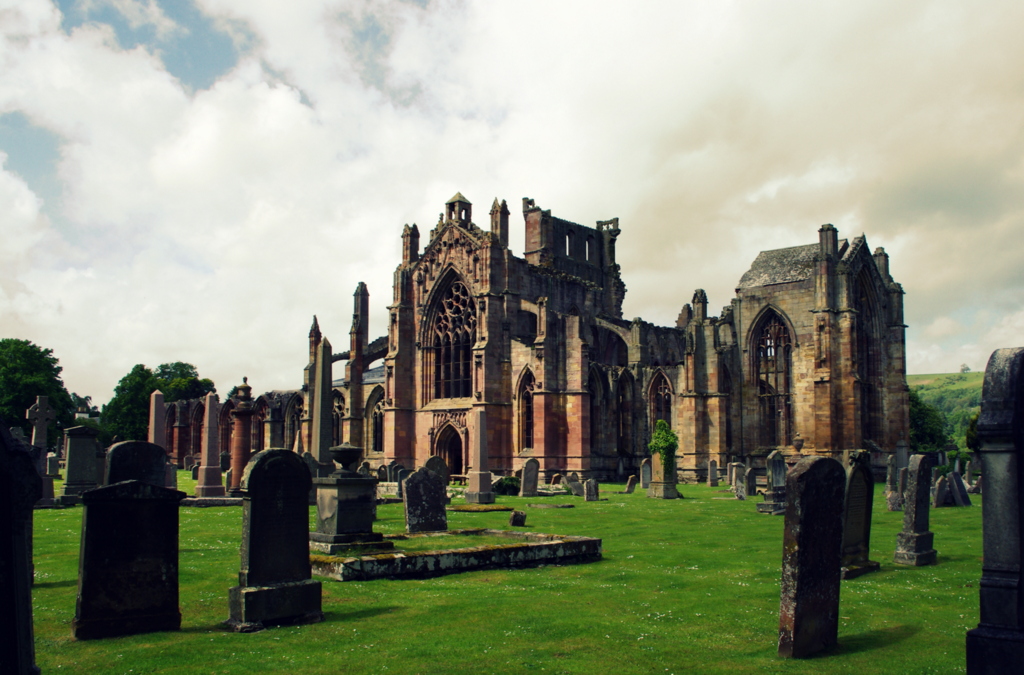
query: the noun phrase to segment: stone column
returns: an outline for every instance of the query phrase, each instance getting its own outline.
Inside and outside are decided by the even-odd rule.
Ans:
[[[208,393],[205,398],[204,422],[201,446],[201,461],[195,493],[197,497],[225,497],[225,490],[222,481],[219,454],[219,421],[220,405],[217,394]]]
[[[332,361],[331,344],[324,337],[316,349],[315,370],[315,387],[310,405],[312,421],[311,443],[308,450],[319,464],[329,466],[333,471],[333,465],[330,453],[333,433],[332,422]]]
[[[1024,348],[996,350],[990,357],[985,374],[980,415],[977,428],[981,447],[978,452],[984,477],[983,524],[983,564],[980,585],[980,621],[978,627],[967,633],[966,654],[968,675],[975,675],[1019,672],[1024,659],[1024,576],[1021,565],[1024,552],[1024,522],[1021,517],[1021,501],[1024,490],[1024,465],[1021,461],[1021,426],[1024,422],[1021,412],[1021,398],[1024,394]]]
[[[233,422],[231,456],[231,485],[227,486],[231,496],[241,496],[241,484],[242,476],[251,454],[251,422],[253,411],[251,388],[247,383],[247,378],[243,377],[243,385],[238,387],[237,397],[238,403],[231,413]]]
[[[491,489],[492,479],[488,467],[488,450],[486,412],[481,408],[476,410],[476,433],[473,440],[470,459],[473,470],[469,472],[467,489],[465,496],[467,503],[489,504],[495,502],[495,496]]]
[[[150,409],[149,418],[148,441],[163,448],[167,451],[166,426],[166,413],[163,394],[158,389],[150,395]]]

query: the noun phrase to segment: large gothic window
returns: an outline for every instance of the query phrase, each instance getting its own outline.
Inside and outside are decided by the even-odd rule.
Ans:
[[[440,301],[432,326],[433,388],[433,398],[459,398],[472,396],[471,359],[471,349],[476,340],[476,320],[475,305],[466,286],[461,281],[452,283]]]
[[[874,298],[869,289],[869,280],[862,275],[855,288],[856,296],[855,300],[857,312],[856,337],[857,347],[857,366],[860,391],[861,415],[861,437],[866,440],[877,440],[878,432],[881,424],[877,393],[880,379],[880,341],[878,335]]]
[[[672,390],[668,380],[664,374],[659,372],[655,377],[650,389],[650,410],[651,428],[653,429],[656,424],[657,420],[665,420],[670,427],[672,426],[671,406],[672,402]]]
[[[383,397],[376,403],[373,409],[371,417],[371,447],[373,452],[379,453],[383,453],[384,449],[384,402]]]
[[[519,401],[520,451],[534,447],[534,395],[535,381],[531,372],[527,371],[521,381],[518,399]]]
[[[756,369],[758,381],[759,410],[762,446],[776,447],[790,444],[792,433],[792,408],[791,399],[792,377],[792,347],[790,334],[785,324],[777,314],[772,313],[763,323],[756,342]]]

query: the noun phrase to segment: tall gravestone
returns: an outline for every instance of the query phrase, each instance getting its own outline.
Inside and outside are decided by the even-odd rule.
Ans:
[[[486,413],[483,409],[476,410],[476,421],[470,460],[473,468],[468,477],[468,484],[465,497],[467,503],[489,504],[495,502],[495,495],[491,488],[491,474],[488,469],[488,447]]]
[[[902,494],[899,488],[899,473],[900,469],[897,465],[897,458],[895,454],[890,454],[887,458],[886,489],[885,495],[887,508],[890,511],[898,511],[902,510]]]
[[[791,659],[807,657],[835,645],[838,637],[841,552],[843,524],[842,518],[846,473],[838,460],[821,457],[806,457],[798,462],[786,478],[787,503],[784,531],[778,654]]]
[[[652,478],[652,463],[651,458],[647,457],[641,462],[640,471],[640,487],[645,490],[649,488]]]
[[[309,558],[308,497],[313,480],[304,461],[286,448],[260,451],[250,459],[240,482],[243,505],[241,560],[238,585],[229,589],[230,627],[239,632],[251,632],[268,626],[318,622],[322,620],[321,583],[311,579],[311,567]]]
[[[31,538],[33,506],[42,493],[42,481],[28,452],[10,436],[6,422],[0,417],[0,672],[16,675],[39,674],[35,659],[31,593],[32,577],[32,561]]]
[[[733,462],[729,464],[729,483],[731,488],[735,489],[738,481],[739,481],[741,476],[746,469],[745,465],[739,462]]]
[[[522,470],[522,476],[519,497],[535,497],[538,495],[539,463],[537,459],[533,458],[528,458],[524,464]]]
[[[717,487],[719,482],[717,463],[715,460],[709,460],[708,466],[707,483],[709,487]]]
[[[869,560],[874,481],[870,463],[870,453],[864,450],[853,454],[847,474],[844,509],[843,547],[842,552],[842,578],[851,579],[880,569],[879,563]]]
[[[980,623],[966,635],[967,675],[991,675],[1020,672],[1024,661],[1024,570],[1022,566],[1024,551],[1024,522],[1021,505],[1024,493],[1024,348],[995,350],[986,367],[977,435],[981,447],[977,453],[985,483],[985,495],[982,505],[983,529],[983,561],[980,585]]]
[[[214,498],[224,497],[226,493],[222,480],[219,440],[219,430],[220,404],[216,393],[208,393],[205,398],[203,426],[201,444],[201,458],[197,478],[195,493],[197,497]]]
[[[733,467],[733,492],[738,500],[745,500],[747,492],[747,480],[746,476],[747,470],[743,465]]]
[[[91,427],[77,426],[66,430],[67,446],[66,470],[65,481],[62,491],[62,497],[68,498],[72,501],[86,491],[96,488],[103,476],[96,476],[97,464],[96,460],[97,448],[96,439],[99,432]]]
[[[907,484],[904,496],[904,510],[903,531],[897,535],[897,546],[893,561],[898,564],[922,566],[936,563],[937,554],[933,547],[934,534],[929,529],[930,476],[934,461],[931,454],[924,455],[918,454],[910,457],[907,475]]]
[[[404,480],[404,506],[407,532],[443,531],[447,530],[447,521],[445,507],[445,485],[440,476],[422,466],[417,472],[413,472]]]
[[[166,411],[164,401],[164,397],[161,391],[157,390],[150,394],[150,404],[148,434],[147,441],[167,450],[166,427]]]
[[[333,443],[333,427],[332,410],[333,400],[332,347],[325,336],[317,346],[314,365],[315,369],[315,386],[312,398],[311,423],[311,441],[309,451],[320,465],[331,466],[330,450]]]
[[[745,493],[747,497],[756,497],[757,493],[757,489],[756,470],[752,467],[748,467],[744,475],[745,485]]]
[[[599,501],[599,484],[597,480],[593,478],[590,478],[584,484],[584,493],[585,501]]]
[[[91,639],[179,629],[181,621],[179,602],[178,567],[179,504],[186,494],[162,486],[162,474],[166,465],[166,454],[160,446],[140,441],[117,444],[113,447],[107,466],[108,476],[124,480],[82,494],[83,507],[78,594],[72,632],[77,639]]]
[[[785,510],[786,504],[786,495],[785,488],[787,468],[785,460],[781,452],[777,450],[769,454],[766,461],[767,473],[767,486],[764,496],[764,501],[757,505],[757,510],[762,513],[779,514]]]

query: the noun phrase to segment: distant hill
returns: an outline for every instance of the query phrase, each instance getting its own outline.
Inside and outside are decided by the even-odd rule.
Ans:
[[[940,410],[946,416],[946,430],[961,449],[966,449],[965,438],[966,429],[971,419],[980,409],[981,396],[984,372],[970,372],[966,373],[907,375],[908,386],[916,391],[922,401]]]

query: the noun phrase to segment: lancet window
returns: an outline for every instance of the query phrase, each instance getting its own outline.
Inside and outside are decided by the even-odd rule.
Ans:
[[[672,427],[671,405],[672,399],[672,389],[664,373],[658,373],[655,377],[650,389],[650,412],[652,429],[658,420],[664,420]]]
[[[792,344],[790,334],[785,324],[777,314],[772,313],[763,323],[756,342],[756,370],[758,379],[759,411],[761,426],[761,445],[772,447],[790,445],[792,436]]]
[[[520,451],[525,449],[534,447],[534,395],[535,381],[532,373],[527,372],[522,379],[519,392],[519,418],[520,440]]]

